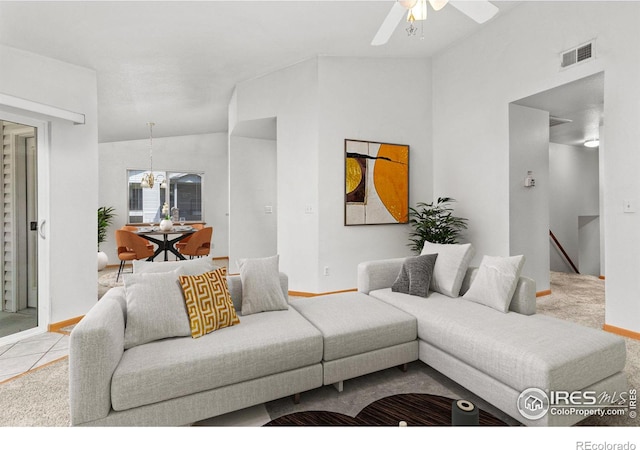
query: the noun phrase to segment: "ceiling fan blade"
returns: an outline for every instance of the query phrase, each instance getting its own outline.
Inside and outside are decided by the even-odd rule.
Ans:
[[[390,11],[384,20],[370,44],[374,46],[379,46],[387,43],[396,28],[405,15],[407,11],[403,5],[399,2],[395,1]]]
[[[484,23],[493,17],[499,10],[497,7],[488,1],[480,0],[476,0],[472,1],[450,1],[449,3],[454,7],[465,14],[478,23]]]

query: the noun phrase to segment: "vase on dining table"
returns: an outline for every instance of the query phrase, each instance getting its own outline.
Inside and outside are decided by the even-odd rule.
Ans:
[[[159,226],[162,231],[170,231],[173,227],[173,222],[169,219],[162,219]]]

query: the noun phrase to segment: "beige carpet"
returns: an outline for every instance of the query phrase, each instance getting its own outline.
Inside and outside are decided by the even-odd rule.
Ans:
[[[304,394],[300,405],[294,405],[288,398],[267,403],[267,410],[272,418],[297,410],[316,409],[331,410],[353,415],[370,402],[388,395],[407,392],[429,393],[437,395],[464,397],[476,402],[480,407],[510,423],[515,422],[423,363],[411,363],[409,372],[403,373],[394,368],[345,382],[345,391],[340,395],[330,385]],[[64,359],[0,384],[0,426],[67,426],[69,422],[68,401],[68,358]],[[538,299],[538,312],[601,329],[604,322],[604,282],[594,277],[552,273],[551,283],[552,295]],[[640,386],[640,341],[626,339],[628,353],[626,370],[631,387]],[[579,425],[638,426],[638,421],[623,417],[590,417]]]
[[[604,302],[605,294],[605,281],[593,276],[571,274],[556,272],[551,272],[551,287],[552,295],[538,298],[538,312],[565,320],[572,321],[591,327],[601,329],[605,322],[605,306]],[[627,360],[625,371],[628,377],[630,388],[640,388],[640,341],[625,337],[627,352]],[[640,425],[640,419],[631,419],[627,415],[621,416],[597,417],[593,416],[582,421],[580,425],[597,425],[636,426]]]
[[[49,427],[56,426],[68,426],[70,420],[68,396],[68,356],[17,377],[0,383],[0,426],[18,427],[27,426]]]

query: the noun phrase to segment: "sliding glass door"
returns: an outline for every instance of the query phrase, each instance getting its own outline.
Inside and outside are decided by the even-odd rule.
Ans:
[[[38,191],[38,129],[32,126],[0,119],[2,150],[2,181],[0,185],[0,219],[2,223],[2,232],[0,234],[0,338],[38,327]]]

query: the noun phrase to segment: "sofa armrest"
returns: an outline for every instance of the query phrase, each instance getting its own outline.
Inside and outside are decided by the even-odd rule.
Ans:
[[[535,281],[530,278],[521,276],[518,281],[518,283],[510,304],[509,310],[515,312],[525,315],[532,315],[536,313],[536,288]],[[459,295],[462,296],[467,292],[478,271],[478,267],[469,267],[465,275]]]
[[[71,418],[71,425],[77,425],[106,417],[111,409],[111,384],[112,376],[124,352],[125,311],[123,310],[124,288],[117,287],[109,290],[73,329],[70,335],[69,354],[69,395]]]
[[[405,258],[394,258],[390,259],[361,262],[358,266],[357,279],[358,291],[367,294],[372,291],[391,287],[398,276],[401,270]]]

